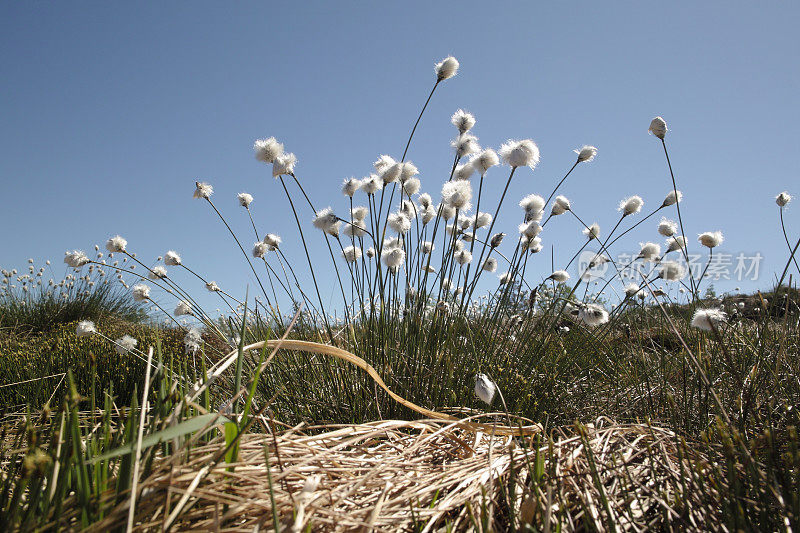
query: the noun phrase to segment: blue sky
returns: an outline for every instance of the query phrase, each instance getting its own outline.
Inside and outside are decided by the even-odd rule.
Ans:
[[[433,63],[451,53],[462,62],[459,74],[438,88],[408,154],[420,169],[423,188],[437,197],[450,165],[451,114],[461,106],[477,116],[475,132],[484,146],[497,147],[508,138],[534,138],[543,153],[538,169],[518,172],[496,227],[512,233],[520,215],[516,202],[527,193],[547,194],[574,161],[573,149],[587,143],[599,147],[598,159],[575,170],[563,190],[582,219],[599,222],[606,231],[616,222],[618,200],[634,193],[645,198],[645,212],[660,203],[671,186],[660,143],[646,132],[651,117],[662,115],[670,126],[668,141],[679,187],[686,194],[682,209],[691,251],[700,251],[695,239],[698,232],[721,229],[726,237],[721,252],[763,255],[759,281],[717,281],[719,290],[766,288],[788,258],[773,197],[785,188],[798,195],[797,127],[799,76],[796,30],[800,17],[798,3],[672,2],[563,3],[311,2],[289,4],[193,2],[147,3],[3,3],[0,7],[0,177],[2,239],[0,266],[24,268],[27,257],[60,263],[65,249],[87,249],[119,232],[144,261],[176,248],[189,266],[238,295],[252,282],[240,252],[207,204],[190,198],[197,178],[215,186],[214,200],[250,246],[249,222],[234,198],[241,190],[254,194],[253,213],[261,230],[282,234],[286,253],[306,269],[289,208],[268,167],[253,159],[252,140],[274,135],[300,158],[296,171],[317,205],[345,211],[339,185],[344,176],[365,176],[379,153],[400,156],[411,126],[433,82]],[[563,216],[546,227],[540,272],[549,273],[550,245],[555,246],[556,265],[565,263],[583,241],[575,221]],[[337,302],[321,237],[308,228],[327,299]],[[657,239],[655,217],[613,251],[635,251],[640,241]],[[498,197],[508,171],[495,169],[487,177],[487,205]],[[786,213],[790,238],[800,233],[800,210],[793,204]],[[218,306],[199,286],[192,289],[212,308]]]

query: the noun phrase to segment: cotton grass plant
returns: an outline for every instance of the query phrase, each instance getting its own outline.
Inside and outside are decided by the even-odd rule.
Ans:
[[[571,174],[590,174],[600,151],[589,144],[563,154],[566,169],[559,181],[532,191],[518,201],[507,198],[511,183],[537,174],[541,153],[533,139],[508,140],[493,149],[479,145],[477,117],[459,108],[452,114],[453,140],[440,143],[451,167],[447,179],[436,182],[409,160],[413,139],[434,96],[460,69],[452,56],[436,64],[433,86],[398,157],[382,154],[352,168],[370,171],[329,184],[343,193],[339,202],[321,203],[308,193],[300,159],[275,137],[254,140],[254,158],[272,180],[255,184],[233,202],[217,202],[224,185],[196,180],[193,194],[221,220],[256,280],[256,287],[222,287],[194,266],[190,254],[170,250],[151,263],[137,258],[134,244],[115,234],[93,258],[76,249],[63,259],[77,278],[102,271],[183,339],[185,364],[153,354],[133,335],[106,335],[101,327],[76,324],[76,336],[103,340],[121,356],[136,358],[154,384],[151,410],[137,419],[137,405],[146,405],[148,389],[133,394],[126,418],[110,421],[111,395],[91,399],[107,403],[102,422],[106,441],[82,435],[81,398],[73,377],[60,412],[61,422],[42,421],[52,443],[69,430],[73,455],[67,460],[51,445],[34,476],[40,449],[33,438],[19,470],[43,486],[53,482],[59,495],[32,501],[8,523],[30,524],[36,515],[51,520],[62,505],[83,510],[68,520],[84,527],[97,520],[130,489],[130,469],[143,457],[148,476],[158,456],[171,465],[195,446],[214,443],[196,476],[198,484],[221,463],[236,464],[243,436],[257,424],[274,437],[276,419],[285,424],[359,424],[381,420],[417,418],[421,411],[488,421],[494,429],[502,417],[507,433],[530,422],[544,427],[536,442],[528,435],[504,443],[507,458],[519,446],[524,452],[502,477],[503,494],[496,494],[489,507],[471,511],[474,524],[502,523],[514,529],[530,523],[611,530],[632,523],[683,527],[697,516],[712,517],[728,528],[797,527],[800,508],[796,487],[797,413],[788,407],[800,400],[796,363],[798,319],[790,305],[798,296],[783,285],[800,242],[791,246],[782,217],[792,196],[782,192],[776,199],[790,256],[769,304],[763,303],[759,320],[742,321],[736,300],[710,301],[700,291],[715,248],[724,241],[721,231],[699,233],[698,242],[708,250],[706,267],[697,278],[688,268],[688,243],[680,209],[683,198],[669,158],[666,120],[656,116],[648,128],[664,149],[664,196],[652,200],[631,193],[614,206],[577,206],[567,197]],[[685,500],[651,487],[655,515],[634,512],[631,504],[610,503],[600,480],[606,472],[587,449],[583,499],[582,509],[553,501],[552,486],[564,475],[547,432],[578,420],[595,420],[604,415],[642,424],[670,425],[668,452],[661,455],[681,467],[665,476],[680,480]],[[301,258],[286,257],[275,229],[263,226],[261,197],[284,197],[304,252]],[[308,476],[291,508],[295,518],[308,515],[318,483]],[[280,529],[275,493],[292,492],[285,480],[280,488],[268,465],[265,477],[273,528]],[[555,265],[555,244],[547,240],[554,224],[574,228],[574,243],[557,242],[558,256],[572,259]],[[139,434],[170,437],[143,455],[132,452],[137,423]],[[338,302],[325,306],[318,278],[323,269],[335,277]],[[219,299],[223,312],[204,310],[193,294],[202,287]],[[168,498],[161,519],[172,524],[184,511],[187,495],[176,503]],[[330,347],[311,352],[300,347],[280,349],[280,338]],[[617,207],[618,216],[610,230],[590,220]],[[237,235],[228,219],[245,216],[253,234]],[[120,469],[114,483],[86,462]],[[123,444],[132,448],[117,462],[102,455]],[[24,498],[6,477],[6,504]],[[589,443],[593,431],[577,424],[574,439]],[[701,487],[706,460],[720,466],[705,470],[717,485]],[[78,478],[63,481],[50,465],[61,465]],[[496,204],[488,205],[486,184],[502,191]],[[264,446],[266,465],[281,448]],[[631,253],[628,265],[613,259],[620,250]],[[76,441],[89,438],[89,451],[77,452]],[[336,350],[349,354],[344,360],[325,355]],[[3,295],[18,294],[8,280]],[[689,499],[686,484],[701,492]],[[624,273],[632,268],[636,278],[626,281]]]

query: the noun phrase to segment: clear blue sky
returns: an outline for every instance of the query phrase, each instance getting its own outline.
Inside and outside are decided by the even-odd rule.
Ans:
[[[440,86],[424,118],[408,156],[420,167],[423,188],[437,197],[451,161],[449,116],[460,106],[475,113],[481,145],[496,147],[508,138],[533,138],[541,148],[542,162],[535,172],[519,171],[497,227],[512,233],[520,215],[515,202],[531,191],[546,195],[575,159],[571,149],[590,143],[600,148],[596,161],[579,167],[563,189],[579,215],[609,229],[617,219],[616,205],[623,196],[640,194],[648,212],[671,187],[660,143],[646,132],[651,118],[661,114],[671,127],[668,140],[679,185],[691,251],[698,251],[697,232],[721,229],[726,235],[723,253],[762,253],[761,278],[758,282],[717,282],[718,290],[766,288],[788,256],[779,228],[774,196],[784,189],[799,195],[797,135],[800,76],[797,32],[800,4],[793,2],[568,2],[461,2],[307,2],[290,4],[195,2],[122,3],[4,2],[0,8],[0,223],[3,227],[0,266],[24,268],[27,257],[60,263],[65,249],[90,248],[119,232],[144,261],[176,248],[189,265],[237,295],[253,283],[238,249],[206,203],[191,199],[195,178],[213,183],[216,202],[250,246],[249,223],[234,196],[244,190],[256,196],[252,208],[261,230],[282,234],[287,255],[304,265],[287,203],[267,167],[253,159],[252,141],[274,134],[300,159],[296,171],[317,204],[344,212],[345,200],[338,191],[342,177],[366,175],[378,153],[400,156],[413,121],[432,84],[434,62],[451,53],[462,62],[458,76]],[[546,227],[540,270],[549,274],[549,248],[556,244],[556,264],[564,263],[583,241],[575,222],[565,216]],[[310,230],[327,295],[337,302],[320,235]],[[636,250],[639,241],[657,239],[655,218],[615,251]],[[487,203],[498,197],[507,170],[490,172]],[[791,237],[800,233],[800,206],[793,204],[786,214]],[[210,308],[219,306],[195,287]]]

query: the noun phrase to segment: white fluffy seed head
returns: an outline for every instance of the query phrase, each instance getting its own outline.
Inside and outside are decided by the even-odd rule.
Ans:
[[[593,223],[588,227],[581,231],[589,240],[597,239],[600,234],[600,229],[599,224]]]
[[[253,200],[253,196],[247,193],[238,193],[237,198],[240,206],[247,208],[249,207]]]
[[[663,140],[668,130],[667,125],[663,118],[659,116],[653,118],[650,124],[648,132]]]
[[[429,205],[423,208],[420,213],[423,226],[427,224],[437,216],[437,210],[433,205]]]
[[[682,195],[681,191],[674,190],[669,192],[668,192],[662,205],[663,206],[670,206],[676,204],[682,200]]]
[[[626,297],[631,298],[635,297],[640,290],[638,285],[635,283],[631,283],[626,285],[625,284],[624,290]]]
[[[449,181],[443,185],[442,192],[443,201],[445,205],[454,209],[464,210],[468,209],[469,203],[472,197],[472,188],[469,181]],[[446,219],[453,218],[452,217],[445,217]]]
[[[538,146],[530,139],[520,141],[514,140],[509,140],[500,147],[500,157],[509,165],[514,168],[528,166],[534,170],[540,159],[540,154]]]
[[[419,195],[418,200],[419,205],[423,208],[426,208],[432,205],[432,199],[429,193],[423,193]]]
[[[684,236],[674,236],[667,239],[666,243],[667,249],[667,253],[674,251],[679,250],[686,247],[686,240]]]
[[[569,201],[566,197],[562,196],[557,196],[554,200],[551,211],[551,216],[557,216],[562,214],[569,210],[570,210],[571,206]]]
[[[478,139],[474,135],[467,133],[461,134],[451,142],[451,145],[455,151],[457,157],[460,158],[480,151],[480,147],[478,143]]]
[[[512,278],[511,274],[509,272],[505,272],[499,276],[499,281],[501,285],[504,285],[510,282]]]
[[[207,282],[205,285],[206,289],[210,292],[219,292],[220,288],[216,282],[212,280],[212,281]]]
[[[624,217],[626,216],[640,212],[644,203],[641,197],[635,195],[622,200],[618,207],[618,211],[622,212]]]
[[[480,373],[475,376],[475,394],[479,399],[490,406],[496,393],[496,386],[492,380],[485,374]]]
[[[345,223],[344,226],[343,232],[346,236],[351,237],[362,237],[367,234],[366,227],[363,220],[359,219],[355,219],[350,223]]]
[[[326,233],[334,236],[338,236],[340,227],[340,222],[337,216],[333,213],[332,208],[328,207],[317,212],[312,222],[314,227]]]
[[[497,248],[501,244],[503,240],[506,235],[506,233],[500,232],[493,235],[490,241],[490,244],[491,248]]]
[[[364,206],[356,206],[351,209],[351,216],[353,220],[364,220],[368,216],[369,212],[368,208]]]
[[[499,164],[499,158],[496,152],[490,148],[485,149],[475,156],[471,162],[476,171],[482,176],[488,171],[488,169]]]
[[[459,67],[459,62],[454,56],[449,56],[444,59],[435,65],[435,71],[437,78],[437,82],[439,82],[450,78],[456,75]]]
[[[269,251],[274,251],[278,249],[282,241],[282,239],[276,234],[269,233],[263,238],[263,242],[267,245]]]
[[[294,168],[297,162],[297,157],[292,153],[283,153],[276,157],[273,162],[273,169],[272,171],[273,177],[278,177],[282,175],[294,175]]]
[[[275,139],[275,137],[270,137],[266,139],[257,139],[253,144],[255,158],[265,163],[273,163],[275,159],[283,153],[284,146]]]
[[[542,230],[542,228],[538,222],[535,221],[531,221],[526,223],[520,224],[519,229],[520,234],[530,239],[532,239],[539,235]]]
[[[455,254],[455,259],[458,264],[462,266],[468,264],[472,261],[472,253],[465,249],[460,251]]]
[[[400,178],[404,164],[397,162],[386,166],[380,173],[380,177],[385,185],[396,181]]]
[[[575,153],[578,154],[578,162],[591,162],[595,157],[597,153],[597,148],[589,145],[585,145],[579,149],[574,150]]]
[[[561,283],[565,282],[571,278],[568,272],[564,270],[556,270],[548,277],[556,282]]]
[[[170,250],[164,256],[164,263],[169,266],[177,266],[182,264],[181,258],[177,252]]]
[[[423,254],[427,254],[431,253],[434,249],[434,244],[430,241],[423,241],[421,244],[421,249]]]
[[[344,195],[352,198],[355,193],[360,189],[361,185],[361,181],[353,177],[344,179],[342,186],[342,192]]]
[[[407,162],[402,163],[401,168],[399,179],[401,183],[405,183],[408,180],[419,174],[418,168],[410,161],[405,161]]]
[[[85,320],[78,323],[76,329],[76,334],[78,337],[82,337],[90,335],[97,332],[95,325],[92,321]]]
[[[404,192],[407,196],[411,196],[415,194],[420,190],[421,184],[420,179],[413,177],[406,180],[402,183],[402,187]]]
[[[358,260],[362,257],[362,252],[360,248],[355,246],[349,246],[343,249],[343,256],[347,262],[353,263]]]
[[[691,325],[696,328],[706,331],[711,331],[727,322],[727,314],[720,309],[698,309],[695,312],[691,321]]]
[[[362,181],[362,190],[368,195],[372,195],[383,188],[383,182],[378,175],[374,174],[369,175],[371,176],[365,177]]]
[[[597,304],[589,304],[579,309],[578,319],[588,326],[595,327],[603,324],[609,322],[609,314],[603,307]]]
[[[723,235],[721,231],[716,231],[712,232],[705,232],[698,235],[698,241],[704,246],[710,248],[714,248],[718,246],[722,243],[724,239]]]
[[[411,227],[410,219],[403,214],[399,213],[393,213],[388,216],[388,224],[391,229],[397,233],[403,234],[409,231]]]
[[[374,169],[375,167],[376,172],[380,173],[386,168],[396,163],[395,159],[388,155],[380,155],[377,160],[373,163]]]
[[[659,258],[661,252],[661,248],[659,244],[653,243],[651,242],[641,243],[641,248],[639,253],[636,259],[642,259],[645,261],[657,261]]]
[[[188,301],[182,300],[177,303],[177,304],[174,310],[174,316],[193,315],[191,305]]]
[[[490,213],[480,212],[475,214],[473,222],[473,226],[477,229],[485,227],[490,225],[492,221],[493,217]]]
[[[678,281],[684,278],[686,274],[685,268],[679,263],[671,261],[666,261],[661,263],[658,277],[667,281]]]
[[[481,268],[485,271],[491,272],[495,272],[497,268],[498,264],[497,260],[492,257],[488,257],[484,262]]]
[[[466,163],[461,164],[456,167],[454,174],[455,179],[460,180],[469,180],[474,173],[474,168],[470,161]]]
[[[213,188],[209,183],[196,181],[196,188],[192,196],[197,199],[209,199],[213,192]]]
[[[658,226],[658,233],[666,237],[671,237],[677,233],[677,223],[671,220],[665,219],[667,218],[662,218]]]
[[[475,117],[470,113],[462,109],[458,109],[451,117],[451,122],[458,130],[460,134],[466,133],[468,131],[475,125]]]
[[[784,191],[777,195],[775,200],[777,205],[781,207],[785,207],[792,200],[792,196],[786,191]]]
[[[374,258],[376,254],[376,253],[375,249],[372,247],[370,247],[366,250],[365,254],[366,252],[367,257],[372,258]]]
[[[261,241],[254,243],[253,247],[252,252],[253,257],[257,258],[261,258],[265,257],[266,253],[267,253],[269,248],[267,244]]]
[[[119,339],[115,340],[115,349],[119,355],[125,355],[134,349],[139,342],[134,338],[129,335],[125,335]]]
[[[108,251],[112,253],[121,252],[125,251],[127,245],[127,241],[122,237],[116,234],[116,236],[109,238],[106,243],[105,246]]]
[[[382,253],[381,260],[383,261],[384,265],[393,270],[397,269],[405,260],[405,253],[402,248],[392,247],[393,248],[384,249]]]
[[[135,301],[139,302],[144,301],[149,299],[150,291],[151,290],[149,286],[141,283],[136,285],[132,289],[132,294]]]
[[[69,266],[73,268],[80,268],[86,264],[90,262],[90,260],[83,251],[77,250],[65,253],[64,262]],[[15,270],[11,272],[16,272]]]
[[[535,194],[530,194],[522,199],[519,204],[522,207],[526,214],[536,214],[540,220],[541,218],[540,213],[544,210],[546,203],[544,198]]]

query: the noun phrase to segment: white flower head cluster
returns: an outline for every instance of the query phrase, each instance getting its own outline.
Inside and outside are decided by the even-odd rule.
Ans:
[[[660,139],[664,139],[667,132],[668,131],[666,122],[662,117],[658,116],[653,118],[650,124],[648,131]]]
[[[455,76],[460,65],[457,59],[453,56],[449,56],[444,59],[435,65],[435,71],[437,78],[437,83]]]
[[[551,210],[551,215],[556,216],[560,215],[570,210],[571,206],[570,201],[564,196],[558,195],[554,200]]]
[[[600,234],[600,227],[598,223],[593,223],[588,227],[583,229],[582,232],[589,240],[597,239]]]
[[[339,235],[339,233],[341,222],[330,207],[328,207],[317,212],[312,222],[313,222],[314,227],[326,233],[335,237]]]
[[[455,151],[457,157],[459,158],[479,152],[480,148],[477,137],[468,133],[462,133],[451,142],[451,145]],[[472,169],[472,165],[468,166]]]
[[[666,281],[678,281],[684,278],[686,274],[686,270],[680,263],[672,261],[666,261],[661,263],[658,278],[664,279]]]
[[[176,252],[171,250],[164,255],[164,263],[169,266],[178,266],[182,264],[181,256]]]
[[[264,236],[263,241],[267,246],[269,251],[274,251],[278,249],[282,241],[281,237],[276,234],[270,233]]]
[[[391,246],[393,247],[385,247],[381,255],[381,259],[385,266],[392,271],[396,270],[404,263],[406,254],[404,250],[400,247]]]
[[[387,219],[389,227],[395,232],[399,234],[405,234],[410,230],[411,226],[411,222],[409,218],[405,215],[401,213],[391,213]]]
[[[183,340],[186,352],[189,354],[196,352],[201,346],[203,342],[201,331],[197,328],[191,328],[185,336]]]
[[[640,196],[632,196],[622,200],[618,207],[618,211],[622,212],[624,217],[626,216],[640,212],[644,203]]]
[[[136,285],[131,289],[134,300],[138,302],[149,300],[150,296],[150,287],[145,284],[141,283]]]
[[[189,315],[193,315],[191,304],[185,300],[180,300],[177,304],[174,310],[174,315],[177,316]]]
[[[696,328],[706,331],[711,331],[725,323],[727,320],[727,314],[720,309],[698,309],[695,312],[691,321],[691,325]]]
[[[682,199],[682,195],[681,191],[677,190],[672,191],[668,192],[662,205],[662,207],[669,206],[679,203]]]
[[[658,233],[665,237],[669,237],[673,236],[677,233],[678,227],[676,222],[665,218],[662,218],[658,226]]]
[[[253,258],[264,258],[266,254],[269,250],[269,245],[262,241],[259,241],[254,243],[252,251]]]
[[[546,203],[544,198],[535,194],[530,194],[522,199],[519,204],[525,212],[525,221],[541,221]]]
[[[78,337],[82,337],[90,335],[97,332],[95,325],[92,321],[84,320],[78,323],[76,329],[76,334]]]
[[[273,162],[273,167],[272,171],[273,177],[278,177],[284,175],[294,175],[294,168],[297,162],[297,157],[292,153],[281,153]]]
[[[90,260],[83,251],[77,250],[65,253],[64,262],[69,266],[76,269],[80,268],[90,262]]]
[[[463,164],[457,165],[457,166],[454,172],[454,177],[458,180],[469,180],[474,173],[475,169],[470,160],[470,162]]]
[[[514,168],[525,166],[529,166],[533,171],[540,160],[540,154],[538,146],[531,139],[521,140],[509,140],[501,146],[499,153],[505,163]]]
[[[358,260],[362,257],[362,253],[361,248],[354,246],[347,246],[343,251],[343,256],[347,262],[352,263]]]
[[[378,175],[372,173],[371,175],[363,179],[361,187],[364,192],[368,195],[374,195],[375,193],[383,188],[383,182]]]
[[[463,250],[459,251],[455,254],[455,259],[458,264],[462,266],[468,264],[472,261],[472,253],[464,248]]]
[[[402,182],[403,192],[409,197],[415,194],[420,190],[421,184],[420,180],[416,177],[412,177]]]
[[[478,373],[475,378],[475,394],[479,399],[488,405],[491,404],[496,393],[496,385],[486,374]]]
[[[127,241],[122,237],[116,234],[116,236],[109,238],[106,243],[105,246],[108,251],[112,253],[125,252],[127,244]]]
[[[462,109],[458,109],[451,117],[451,122],[458,130],[461,135],[469,131],[474,126],[476,121],[474,116],[470,113]]]
[[[705,232],[698,235],[698,241],[704,246],[708,248],[714,248],[718,246],[722,243],[724,239],[723,235],[721,231],[716,231],[712,232]]]
[[[277,141],[275,137],[270,137],[266,139],[257,139],[254,143],[254,150],[256,159],[265,163],[273,163],[277,157],[283,153],[284,148],[283,144]]]
[[[493,257],[488,257],[484,262],[482,266],[482,270],[490,272],[495,272],[497,268],[498,264],[497,260]]]
[[[470,182],[466,181],[451,181],[444,184],[442,190],[442,195],[444,206],[460,210],[466,210],[470,207],[469,203],[472,197],[472,188]],[[455,212],[449,216],[445,216],[443,209],[443,215],[446,220],[455,217]]]
[[[674,236],[667,239],[666,243],[667,247],[667,253],[686,248],[686,240],[684,236]]]
[[[580,309],[578,315],[579,320],[588,326],[593,327],[601,325],[609,321],[609,314],[603,307],[597,304],[588,304]]]
[[[471,159],[470,163],[477,172],[483,177],[488,170],[488,169],[499,164],[499,158],[496,152],[492,148],[487,148],[477,154]]]
[[[119,339],[115,340],[115,349],[119,355],[123,355],[127,354],[134,349],[139,342],[134,338],[129,335],[125,335]]]
[[[343,195],[347,196],[352,198],[357,191],[361,188],[361,181],[354,177],[350,177],[343,180],[342,187],[342,191]]]
[[[148,274],[148,277],[152,280],[156,280],[163,279],[167,277],[167,269],[161,265],[157,265],[152,268]]]
[[[192,196],[197,199],[210,199],[210,197],[213,193],[213,187],[209,184],[205,182],[196,181],[196,188]]]
[[[548,278],[558,283],[562,283],[567,281],[571,278],[568,272],[564,270],[557,270],[552,273]]]
[[[206,289],[210,292],[218,292],[221,290],[217,283],[214,280],[205,283],[205,285]]]
[[[578,154],[578,162],[591,162],[595,157],[597,153],[597,148],[589,145],[585,145],[579,149],[574,150],[575,153]]]
[[[777,206],[784,207],[789,204],[792,199],[792,197],[786,190],[777,195],[775,199]]]
[[[659,244],[650,242],[646,242],[641,245],[640,251],[636,259],[641,259],[647,262],[657,262],[661,253],[661,248]]]
[[[241,207],[249,208],[249,206],[253,200],[253,196],[248,193],[241,192],[237,196],[238,201]]]

